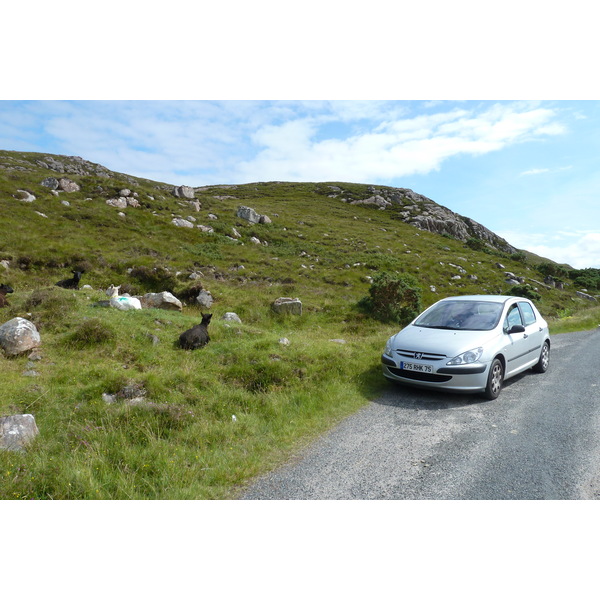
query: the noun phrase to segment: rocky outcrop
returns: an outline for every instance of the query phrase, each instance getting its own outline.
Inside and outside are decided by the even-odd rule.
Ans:
[[[516,253],[517,249],[508,244],[505,240],[474,220],[460,215],[438,204],[429,198],[406,188],[389,188],[369,186],[365,188],[365,197],[356,199],[357,192],[347,192],[340,186],[328,186],[328,190],[333,191],[330,195],[352,205],[361,205],[372,206],[381,210],[394,211],[397,218],[419,229],[442,235],[448,235],[465,242],[471,238],[476,238],[481,240],[491,248],[511,254]]]

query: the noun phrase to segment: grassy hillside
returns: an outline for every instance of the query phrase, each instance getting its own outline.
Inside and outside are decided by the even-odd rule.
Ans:
[[[197,213],[187,200],[172,195],[173,185],[132,178],[71,158],[0,151],[0,262],[0,282],[13,286],[9,307],[0,308],[0,324],[18,315],[35,322],[43,339],[39,360],[0,357],[3,380],[0,415],[32,413],[41,432],[26,453],[0,452],[0,498],[229,498],[252,477],[282,462],[301,444],[309,441],[377,395],[387,384],[380,375],[380,354],[385,341],[400,325],[379,322],[358,308],[357,302],[369,293],[370,280],[376,272],[410,273],[419,280],[424,305],[453,294],[510,292],[506,270],[537,286],[541,311],[559,327],[574,327],[579,312],[589,306],[568,284],[563,291],[536,285],[544,276],[524,254],[511,255],[418,229],[399,220],[394,211],[351,205],[330,196],[333,185],[360,199],[372,194],[368,186],[336,182],[299,184],[278,182],[197,188],[194,196],[202,205]],[[151,309],[124,313],[100,304],[110,283],[132,294],[169,290],[186,302],[182,312]],[[180,333],[200,320],[200,307],[192,300],[201,287],[213,295],[210,345],[195,352],[184,352],[174,345]],[[280,316],[270,311],[271,302],[282,296],[300,298],[303,316]],[[81,186],[79,191],[54,194],[41,183],[46,177],[66,177]],[[85,271],[81,283],[92,288],[66,291],[52,284],[70,275],[71,268]],[[105,203],[128,187],[141,206],[117,209]],[[235,215],[241,204],[269,217],[272,223],[253,225]],[[172,219],[191,216],[215,231],[175,227]],[[225,312],[236,312],[242,324],[222,321]],[[19,201],[17,189],[36,196],[32,202]]]

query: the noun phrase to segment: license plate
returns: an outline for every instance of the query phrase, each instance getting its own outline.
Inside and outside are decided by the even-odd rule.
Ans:
[[[413,363],[401,362],[400,364],[400,368],[405,370],[426,373],[433,373],[432,365],[417,364]]]

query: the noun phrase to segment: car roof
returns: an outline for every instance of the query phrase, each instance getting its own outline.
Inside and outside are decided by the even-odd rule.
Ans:
[[[454,301],[458,300],[463,301],[479,301],[488,302],[505,303],[512,300],[517,301],[530,301],[526,298],[514,296],[500,295],[465,295],[463,296],[454,296],[445,298],[440,300],[441,302],[446,301]]]

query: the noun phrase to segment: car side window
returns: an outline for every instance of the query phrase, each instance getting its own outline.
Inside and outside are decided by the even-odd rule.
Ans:
[[[516,325],[523,325],[521,315],[518,307],[516,304],[510,308],[507,315],[506,319],[506,323],[507,329],[509,329]]]
[[[532,307],[529,303],[525,302],[519,302],[519,306],[523,315],[524,323],[526,327],[536,322],[536,317]]]

